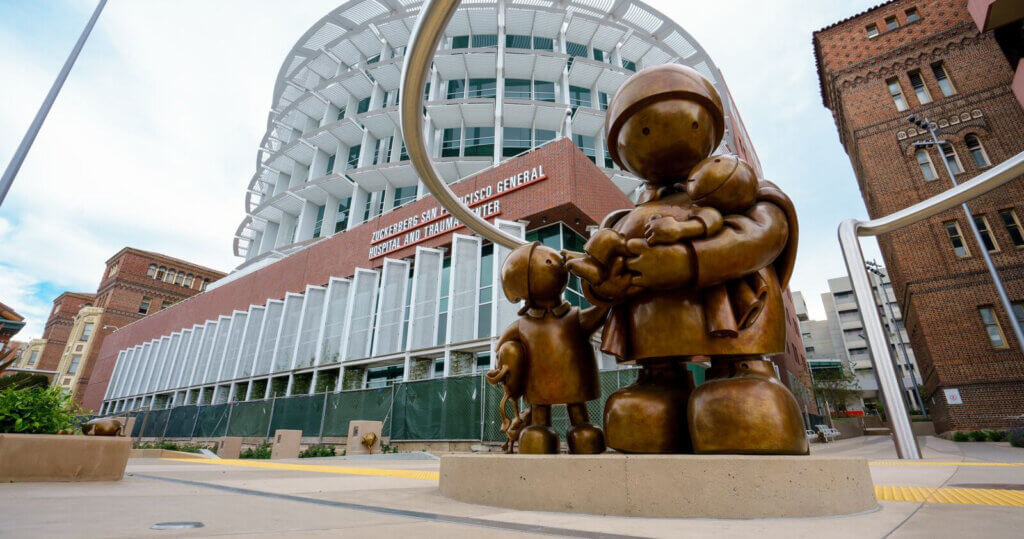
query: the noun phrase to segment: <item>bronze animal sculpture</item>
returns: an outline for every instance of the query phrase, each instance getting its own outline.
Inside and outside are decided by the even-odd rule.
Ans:
[[[108,418],[97,418],[89,421],[82,424],[82,431],[84,435],[107,436],[124,436],[124,423],[118,418]]]
[[[374,445],[377,442],[378,438],[377,434],[374,432],[370,432],[361,437],[361,444],[366,447],[368,452],[371,453]]]

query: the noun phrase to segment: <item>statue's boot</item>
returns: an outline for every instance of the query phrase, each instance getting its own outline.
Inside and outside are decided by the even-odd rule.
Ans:
[[[777,379],[772,363],[757,356],[734,358],[713,358],[710,373],[714,378],[697,387],[689,399],[688,423],[695,453],[757,454],[804,455],[810,452],[798,403],[790,391]]]
[[[606,444],[604,434],[601,428],[589,422],[586,403],[572,403],[567,405],[567,409],[571,425],[566,436],[569,453],[574,454],[599,454],[606,452]]]
[[[605,438],[608,446],[624,453],[692,453],[689,431],[686,422],[686,406],[694,384],[692,376],[686,368],[685,358],[673,358],[642,363],[637,381],[613,393],[606,402],[604,413]]]
[[[555,454],[559,453],[559,438],[557,433],[552,427],[544,425],[532,425],[525,428],[520,434],[518,441],[520,454]]]

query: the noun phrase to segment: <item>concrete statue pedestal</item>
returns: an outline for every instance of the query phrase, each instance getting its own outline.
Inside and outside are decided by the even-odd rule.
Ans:
[[[765,518],[796,518],[852,514],[876,508],[877,503],[866,459],[804,456],[696,455],[629,455],[609,453],[601,455],[446,455],[441,458],[440,489],[443,495],[460,501],[521,510],[537,510],[619,516],[742,519]]]

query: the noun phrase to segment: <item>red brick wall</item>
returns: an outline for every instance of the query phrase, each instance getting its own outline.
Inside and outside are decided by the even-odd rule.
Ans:
[[[244,310],[253,304],[264,304],[268,298],[283,298],[287,292],[303,292],[308,284],[323,285],[333,276],[343,277],[352,276],[356,267],[380,267],[385,257],[368,260],[371,236],[375,230],[422,212],[437,205],[433,197],[427,197],[350,230],[320,241],[303,250],[243,277],[137,321],[107,336],[95,362],[83,399],[84,407],[98,409],[120,350],[239,309]],[[629,199],[566,138],[500,165],[452,186],[457,195],[464,195],[526,169],[542,165],[548,179],[510,193],[501,198],[501,214],[496,216],[508,220],[528,220],[528,229],[545,222],[563,221],[582,233],[588,225],[595,224],[613,210],[631,206]],[[417,244],[431,248],[451,244],[450,233]],[[410,257],[415,253],[415,247],[405,247],[385,255],[392,258]],[[468,234],[467,229],[461,228],[452,232]]]
[[[65,292],[56,298],[53,303],[54,307],[46,323],[42,338],[47,340],[40,358],[35,368],[42,370],[55,370],[58,366],[73,324],[75,315],[85,306],[93,304],[94,298],[93,294],[71,293]]]
[[[998,163],[1024,150],[1024,112],[1010,90],[1012,71],[990,33],[980,34],[968,15],[964,0],[899,1],[815,33],[814,40],[825,99],[831,109],[871,217],[881,217],[947,190],[951,185],[937,149],[928,150],[939,179],[926,182],[915,157],[914,141],[923,139],[904,118],[910,114],[924,115],[943,126],[942,137],[951,141],[965,172],[956,176],[960,183],[982,172],[969,153],[963,138],[971,132],[979,138],[992,163]],[[901,306],[939,431],[1010,425],[1024,410],[1019,395],[1024,393],[1024,358],[1010,332],[1009,319],[1000,304],[962,210],[952,210],[878,239]],[[991,254],[1013,301],[1024,301],[1024,250],[1015,247],[999,219],[998,210],[1013,208],[1019,217],[1024,214],[1024,180],[1018,179],[970,203],[973,214],[986,217],[1001,251]],[[977,309],[984,305],[995,305],[1009,347],[992,349]],[[895,12],[903,25],[908,7],[916,7],[923,20],[868,40],[864,27],[873,21],[884,29],[883,18]],[[965,258],[955,256],[943,223],[956,219],[972,256]],[[929,66],[941,60],[958,93],[944,97]],[[922,105],[914,94],[907,73],[919,68],[933,102]],[[886,78],[897,77],[910,109],[898,112],[888,91]],[[946,406],[942,388],[959,388],[965,404]]]

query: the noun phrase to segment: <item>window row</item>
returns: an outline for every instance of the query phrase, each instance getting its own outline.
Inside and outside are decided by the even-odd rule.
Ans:
[[[993,348],[1000,349],[1004,349],[1009,347],[1008,343],[997,316],[994,307],[990,305],[986,305],[978,308],[982,323],[986,333]],[[1024,302],[1015,302],[1011,304],[1013,309],[1013,315],[1019,325],[1024,325]]]
[[[924,105],[933,102],[931,93],[923,77],[921,68],[906,72],[909,82],[919,104]],[[930,64],[930,70],[936,84],[943,96],[948,97],[956,94],[956,89],[946,70],[943,61]],[[898,77],[892,77],[885,80],[890,95],[898,111],[906,111],[910,106],[903,92],[902,84]]]
[[[547,37],[525,35],[507,34],[505,38],[505,46],[510,49],[528,49],[546,51],[555,51],[555,40]],[[450,49],[462,49],[482,47],[496,47],[498,43],[498,34],[481,34],[479,35],[465,35],[453,36],[450,41]],[[591,58],[597,61],[611,64],[611,52],[587,46],[588,45],[566,41],[566,52],[570,57],[569,61],[576,57]],[[620,63],[623,68],[635,72],[637,68],[636,63],[630,60],[622,59]]]
[[[208,278],[202,278],[200,282],[199,277],[190,273],[154,264],[150,264],[146,274],[148,278],[188,288],[194,288],[197,284],[200,291],[205,291],[210,281]]]
[[[884,18],[884,32],[895,30],[901,26],[896,14]],[[915,22],[921,19],[918,11],[916,7],[911,7],[904,10],[905,17],[907,23]],[[872,23],[865,27],[867,38],[873,38],[881,34],[878,23]]]
[[[973,133],[968,133],[964,138],[964,143],[976,167],[980,169],[991,166],[991,162],[987,153],[978,136]],[[931,181],[939,178],[929,150],[925,148],[919,148],[914,154],[923,176],[926,181]],[[947,167],[954,175],[964,173],[963,164],[955,148],[949,143],[944,143],[938,148]]]
[[[1024,230],[1014,209],[1008,208],[996,212],[998,221],[1001,225],[1013,246],[1017,249],[1024,249]],[[960,258],[966,258],[971,256],[961,228],[957,219],[943,223],[943,224],[956,256]],[[973,215],[975,224],[987,251],[992,253],[1001,251],[1000,246],[992,231],[987,214]]]

